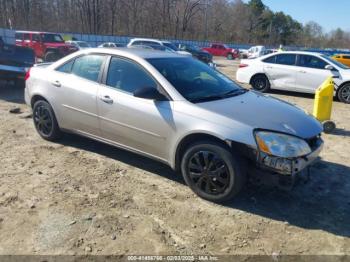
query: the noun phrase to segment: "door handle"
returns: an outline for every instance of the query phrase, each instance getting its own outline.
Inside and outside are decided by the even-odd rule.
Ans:
[[[100,97],[100,100],[108,104],[113,104],[113,102],[114,102],[112,98],[110,98],[107,94],[106,96]]]
[[[61,87],[61,83],[59,81],[56,81],[52,82],[52,86],[53,85],[56,87]]]

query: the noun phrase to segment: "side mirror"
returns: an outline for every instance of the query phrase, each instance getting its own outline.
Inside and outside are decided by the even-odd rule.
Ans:
[[[335,71],[337,70],[331,65],[326,65],[325,68],[326,70]]]
[[[134,91],[133,95],[136,97],[146,99],[158,101],[166,101],[168,100],[167,97],[162,94],[154,87],[142,87],[144,88],[140,88],[135,91]]]

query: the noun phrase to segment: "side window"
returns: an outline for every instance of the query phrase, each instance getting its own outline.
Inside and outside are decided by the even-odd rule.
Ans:
[[[214,49],[217,49],[219,47],[216,45],[212,45],[213,50]]]
[[[40,42],[41,38],[40,40],[40,35],[38,34],[32,34],[32,41]]]
[[[30,34],[27,33],[23,34],[24,38],[23,36],[24,41],[30,41]]]
[[[271,56],[263,60],[263,62],[268,63],[276,63],[276,55],[272,56]]]
[[[135,41],[131,44],[134,45],[142,45],[142,41]]]
[[[135,91],[140,88],[147,87],[152,87],[157,88],[157,84],[149,74],[143,69],[138,65],[130,61],[114,57],[113,57],[110,62],[107,76],[106,85],[129,93],[133,93]]]
[[[294,54],[279,54],[281,55],[276,55],[276,64],[287,65],[295,65],[296,59],[296,55]]]
[[[298,65],[304,67],[319,69],[325,69],[326,65],[328,65],[328,63],[327,63],[321,59],[317,57],[309,55],[300,55],[299,57],[299,61]]]
[[[71,73],[72,67],[74,63],[74,60],[72,60],[68,62],[63,65],[62,65],[57,68],[56,67],[56,71],[62,72],[65,73]]]
[[[105,57],[100,55],[88,55],[76,58],[74,63],[72,67],[71,73],[86,79],[97,82],[101,69],[101,67],[105,59]]]
[[[147,41],[143,41],[143,44],[146,45],[160,45],[158,46],[162,45],[158,43],[159,42]]]
[[[350,56],[348,55],[344,55],[343,58],[346,59],[350,59]]]
[[[21,41],[23,40],[23,34],[21,33],[16,33],[15,36],[16,40]]]

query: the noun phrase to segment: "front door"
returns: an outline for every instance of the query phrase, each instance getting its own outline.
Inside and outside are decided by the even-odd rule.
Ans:
[[[328,77],[332,75],[331,71],[324,68],[329,64],[327,62],[315,56],[311,55],[299,55],[298,60],[298,68],[296,81],[296,85],[297,91],[311,93],[315,93],[315,91]]]
[[[127,148],[146,153],[165,161],[168,157],[167,137],[174,131],[171,101],[156,101],[134,97],[133,92],[139,88],[148,87],[158,88],[158,84],[147,72],[144,68],[130,60],[116,57],[112,57],[109,66],[107,75],[105,81],[106,86],[101,86],[98,96],[98,107],[100,118],[101,132],[103,137]]]

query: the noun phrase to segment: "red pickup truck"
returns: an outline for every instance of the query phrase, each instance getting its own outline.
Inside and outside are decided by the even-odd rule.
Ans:
[[[204,48],[201,50],[204,50],[215,56],[223,56],[227,57],[228,60],[239,58],[239,50],[238,50],[231,48],[230,48],[223,44],[217,44],[215,43],[211,45],[211,47]]]
[[[42,59],[46,62],[53,62],[61,58],[78,50],[79,49],[71,44],[66,44],[60,34],[52,33],[41,32],[23,31],[16,31],[16,45],[26,47],[33,49],[36,57]]]

